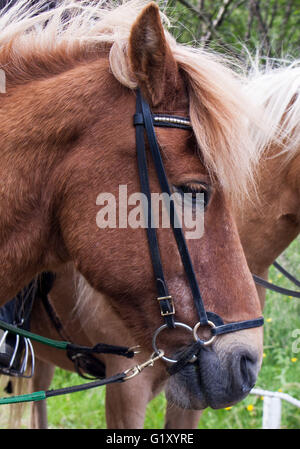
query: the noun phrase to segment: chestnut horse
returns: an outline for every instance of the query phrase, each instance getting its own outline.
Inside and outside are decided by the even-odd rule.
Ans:
[[[252,272],[267,279],[269,267],[288,245],[296,238],[300,231],[300,186],[299,182],[300,164],[300,65],[295,62],[288,66],[275,69],[269,69],[261,73],[257,69],[249,78],[247,89],[256,100],[264,109],[265,119],[270,125],[268,134],[254,136],[258,144],[264,146],[257,172],[257,189],[260,201],[250,201],[241,208],[236,207],[236,220],[248,263]],[[57,278],[50,296],[51,303],[62,323],[66,334],[76,340],[90,345],[99,341],[118,341],[116,336],[119,331],[125,340],[134,343],[124,325],[110,306],[106,298],[93,290],[71,265],[57,273]],[[114,387],[108,387],[107,398],[107,422],[109,426],[133,426],[142,425],[147,402],[164,386],[165,382],[154,370],[143,374],[138,380],[141,387],[139,396],[133,394],[133,390],[123,391],[131,385],[122,386],[122,397],[128,398],[135,407],[135,411],[130,410],[130,418],[126,419],[125,408],[120,409],[113,407],[119,393]],[[45,389],[49,387],[54,371],[54,364],[69,370],[74,368],[65,355],[37,344],[36,351],[38,359],[36,373],[33,379],[32,390]],[[173,403],[168,403],[166,417],[166,428],[197,428],[202,411],[182,409]],[[37,301],[34,306],[32,323],[35,331],[53,338],[60,338],[41,302]],[[38,428],[47,426],[46,402],[33,403],[32,418],[32,426]],[[262,308],[265,300],[265,289],[257,285]],[[118,366],[110,367],[112,361],[108,356],[103,360],[110,371],[119,370]],[[98,316],[110,317],[98,327]],[[121,360],[115,360],[115,364],[122,364]]]
[[[272,69],[272,63],[262,73],[256,68],[250,76],[247,88],[257,103],[264,108],[265,119],[271,125],[267,134],[261,137],[256,133],[257,144],[266,149],[262,154],[257,174],[257,189],[259,193],[260,203],[259,207],[252,207],[246,204],[242,212],[237,208],[236,217],[240,236],[250,270],[261,277],[267,279],[270,266],[275,260],[299,234],[300,230],[300,87],[300,61],[295,60],[292,64],[285,64],[281,67]],[[259,294],[262,306],[265,300],[265,289],[258,286]]]
[[[105,3],[105,8],[98,2],[80,4],[64,1],[55,9],[36,15],[43,1],[30,8],[21,0],[0,18],[0,63],[6,75],[6,93],[2,95],[0,131],[2,135],[1,164],[0,172],[2,181],[0,229],[1,243],[1,272],[0,299],[2,305],[41,271],[63,272],[65,265],[71,263],[98,294],[95,305],[88,304],[91,319],[102,329],[101,322],[109,323],[109,330],[104,330],[102,342],[142,346],[141,361],[153,353],[152,336],[161,325],[161,314],[155,296],[155,283],[145,229],[111,227],[100,230],[96,222],[98,208],[96,201],[100,192],[108,192],[116,197],[120,185],[127,185],[129,194],[139,191],[135,135],[132,120],[135,110],[137,86],[154,113],[169,116],[189,117],[194,131],[172,128],[158,128],[157,135],[170,185],[185,192],[202,192],[206,195],[205,232],[202,238],[188,242],[188,247],[206,309],[222,317],[225,323],[253,320],[261,315],[261,305],[240,243],[231,204],[245,196],[253,184],[256,149],[251,140],[248,125],[256,122],[256,112],[236,77],[221,58],[177,44],[163,27],[158,8],[154,3],[132,1],[115,8]],[[262,327],[257,327],[223,335],[197,357],[172,376],[167,373],[165,363],[158,361],[155,367],[133,381],[107,388],[108,426],[113,427],[143,427],[144,407],[151,397],[165,385],[168,399],[181,408],[202,409],[208,406],[219,408],[235,403],[245,397],[254,385],[262,360]],[[176,319],[192,328],[198,323],[197,312],[171,229],[158,228],[157,232],[163,267],[170,294],[175,298]],[[191,347],[191,333],[177,329],[163,332],[158,343],[171,358]],[[52,295],[62,296],[55,306],[72,308],[74,304],[73,282],[65,272],[62,291],[58,276]],[[103,356],[107,376],[120,366],[116,358]],[[136,395],[154,373],[160,382],[145,393]],[[150,163],[149,170],[152,192],[160,191],[154,168]],[[101,332],[96,337],[77,335],[81,342],[99,340]],[[210,329],[200,327],[199,338],[206,339]],[[83,321],[82,334],[92,327],[91,322]],[[37,316],[33,332],[42,324]],[[134,396],[135,408],[129,407]],[[129,364],[122,362],[122,371]]]

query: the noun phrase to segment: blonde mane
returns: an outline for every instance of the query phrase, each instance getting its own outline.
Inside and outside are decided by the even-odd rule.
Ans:
[[[268,156],[268,150],[273,143],[280,147],[280,151],[275,155],[285,155],[284,161],[287,163],[300,153],[300,59],[293,62],[267,60],[265,68],[261,69],[257,63],[252,61],[252,67],[246,88],[247,92],[253,99],[264,111],[263,121],[268,124],[263,135],[258,132],[253,133],[253,138],[257,146]],[[276,68],[273,67],[276,62]]]
[[[96,57],[106,44],[110,51],[109,56],[111,71],[120,83],[132,89],[136,88],[137,84],[128,62],[127,52],[130,30],[136,18],[148,1],[142,0],[131,0],[117,6],[115,1],[98,0],[93,2],[78,2],[70,0],[61,0],[55,9],[38,14],[45,3],[41,0],[33,6],[28,6],[27,0],[19,0],[16,4],[2,14],[0,18],[0,66],[7,74],[8,85],[27,83],[38,77],[48,77],[67,68],[81,60]],[[177,43],[167,30],[165,34],[179,67],[185,73],[190,97],[190,116],[202,157],[212,177],[220,184],[226,195],[238,200],[246,196],[254,179],[255,166],[260,149],[254,146],[249,134],[249,125],[257,126],[262,123],[257,110],[241,87],[241,79],[231,70],[223,57]],[[162,14],[162,22],[168,23],[166,16]]]

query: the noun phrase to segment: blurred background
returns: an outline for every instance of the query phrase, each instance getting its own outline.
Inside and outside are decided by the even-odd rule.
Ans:
[[[300,0],[214,0],[170,0],[164,3],[168,8],[168,12],[174,20],[173,33],[180,42],[207,47],[231,54],[240,59],[245,57],[245,45],[252,54],[259,50],[260,54],[273,58],[290,57],[298,58],[300,50]]]

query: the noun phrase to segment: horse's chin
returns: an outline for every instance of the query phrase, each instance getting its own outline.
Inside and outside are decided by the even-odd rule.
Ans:
[[[201,410],[207,408],[208,404],[201,390],[197,389],[197,393],[195,395],[195,391],[191,391],[190,385],[187,383],[191,380],[187,378],[185,383],[181,378],[179,382],[178,376],[174,375],[169,378],[169,379],[166,385],[165,393],[167,401],[181,408],[186,409]]]

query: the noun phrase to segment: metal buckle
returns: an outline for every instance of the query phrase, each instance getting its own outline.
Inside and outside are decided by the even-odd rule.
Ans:
[[[171,295],[163,297],[158,297],[157,299],[159,302],[164,300],[168,300],[171,307],[171,311],[163,312],[161,309],[161,316],[165,316],[174,315],[175,313],[175,308],[173,300]]]

